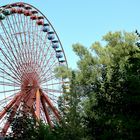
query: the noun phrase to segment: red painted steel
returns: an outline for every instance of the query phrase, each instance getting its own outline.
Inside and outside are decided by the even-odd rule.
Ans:
[[[48,19],[37,9],[31,5],[24,3],[20,2],[11,4],[1,7],[3,11],[0,11],[1,15],[5,9],[12,12],[0,19],[0,42],[1,46],[0,51],[0,93],[4,95],[0,101],[0,122],[5,120],[5,124],[2,126],[3,128],[1,135],[5,136],[7,132],[17,111],[21,111],[28,114],[29,113],[33,115],[37,120],[41,119],[48,123],[52,128],[54,119],[51,115],[53,115],[59,122],[60,118],[57,108],[57,101],[58,97],[62,95],[62,85],[66,83],[61,79],[57,79],[55,76],[54,69],[60,65],[60,61],[64,61],[63,65],[67,66],[67,62],[65,54],[60,40],[54,28]],[[63,58],[59,59],[56,57],[57,49],[52,47],[54,41],[48,39],[49,33],[42,31],[46,24],[48,24],[50,28],[50,31],[54,33],[55,39],[59,44],[59,50],[61,50]],[[11,108],[12,110],[9,115],[10,121],[4,117]],[[2,107],[5,106],[5,108]]]
[[[52,110],[58,120],[60,120],[60,118],[59,114],[57,110],[53,105],[48,97],[48,96],[43,93],[42,95],[49,106]]]
[[[13,120],[13,118],[15,115],[21,101],[22,95],[18,97],[13,107],[12,106],[12,111],[9,117],[2,130],[1,135],[4,136],[5,136],[6,133],[9,127]]]
[[[0,119],[5,115],[7,111],[11,108],[16,101],[19,96],[19,94],[15,96],[7,106],[4,107],[6,108],[2,109],[4,110],[0,112]]]
[[[37,89],[36,96],[36,114],[38,121],[40,118],[40,94],[39,89]]]
[[[45,102],[45,100],[42,96],[41,100],[42,104],[45,114],[48,124],[52,127],[53,127],[53,124],[52,123],[49,115],[47,109]]]

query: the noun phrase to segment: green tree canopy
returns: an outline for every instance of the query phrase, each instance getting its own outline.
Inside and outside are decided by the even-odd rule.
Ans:
[[[140,133],[140,119],[139,121],[140,112],[139,107],[140,109],[140,49],[135,45],[138,39],[133,33],[121,32],[114,32],[116,33],[109,32],[102,38],[105,42],[104,46],[99,42],[94,42],[89,50],[83,46],[79,44],[72,45],[75,52],[79,57],[78,65],[77,78],[78,83],[84,88],[85,86],[89,88],[89,90],[85,89],[85,96],[88,98],[84,101],[85,121],[85,125],[87,128],[87,134],[89,134],[89,139],[124,139],[140,139],[139,131]]]

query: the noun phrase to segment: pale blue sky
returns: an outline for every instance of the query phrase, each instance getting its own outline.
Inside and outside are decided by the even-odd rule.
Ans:
[[[63,45],[68,62],[69,66],[75,68],[76,66],[76,62],[77,58],[73,52],[72,49],[71,45],[78,42],[81,43],[87,47],[90,47],[93,42],[101,40],[103,35],[104,35],[109,31],[133,31],[137,28],[140,32],[140,0],[23,0],[21,1],[29,3],[33,5],[46,15],[53,25],[58,34]],[[0,0],[0,4],[1,6],[9,3],[18,2],[17,0]]]

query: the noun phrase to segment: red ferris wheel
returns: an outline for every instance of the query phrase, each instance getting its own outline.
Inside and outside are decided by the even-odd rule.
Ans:
[[[19,2],[17,3],[10,4],[0,7],[0,123],[1,135],[4,136],[8,131],[15,115],[18,110],[21,110],[25,113],[31,112],[35,118],[40,119],[47,123],[52,127],[54,120],[59,120],[59,114],[57,110],[57,100],[59,96],[63,93],[62,86],[66,83],[62,79],[58,79],[55,77],[54,70],[57,67],[61,65],[67,66],[67,62],[63,48],[59,38],[57,34],[49,20],[36,8],[31,5],[24,3]],[[9,115],[10,119],[7,119],[7,114]]]

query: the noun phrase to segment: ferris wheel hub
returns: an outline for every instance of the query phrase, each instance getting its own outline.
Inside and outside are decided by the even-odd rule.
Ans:
[[[39,85],[39,79],[38,81],[39,77],[38,74],[34,72],[30,73],[24,73],[22,77],[23,77],[22,80],[21,89],[24,90],[26,89],[27,90],[30,88],[34,88],[39,87],[40,83]]]

